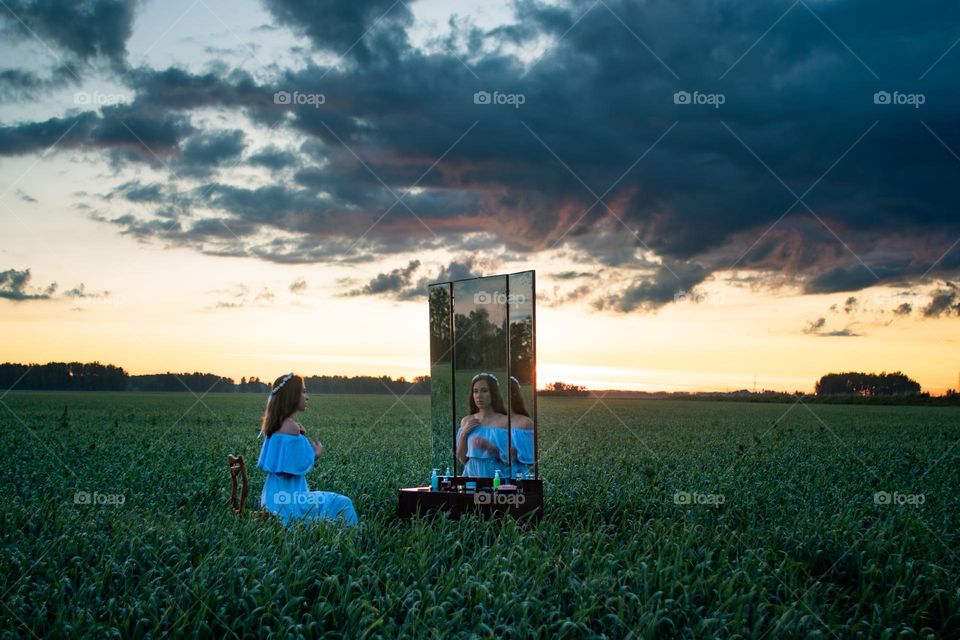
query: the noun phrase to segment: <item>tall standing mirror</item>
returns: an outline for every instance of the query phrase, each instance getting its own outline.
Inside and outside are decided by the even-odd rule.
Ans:
[[[430,315],[432,454],[433,467],[444,470],[449,466],[457,477],[494,477],[498,472],[502,479],[538,477],[536,413],[535,290],[534,271],[484,277],[429,285]]]

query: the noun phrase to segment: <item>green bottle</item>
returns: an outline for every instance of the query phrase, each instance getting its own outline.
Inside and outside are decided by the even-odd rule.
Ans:
[[[501,482],[501,480],[500,471],[496,469],[495,474],[495,475],[493,479],[493,488],[495,492],[500,486]]]

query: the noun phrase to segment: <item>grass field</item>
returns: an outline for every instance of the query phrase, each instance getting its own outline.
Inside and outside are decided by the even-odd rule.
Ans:
[[[529,531],[509,520],[399,521],[395,517],[397,487],[427,483],[430,465],[429,397],[314,396],[301,421],[328,451],[308,480],[310,486],[351,495],[363,524],[352,531],[324,523],[285,531],[279,524],[234,516],[228,509],[227,453],[242,453],[251,471],[253,505],[264,478],[254,466],[261,445],[255,435],[264,397],[173,394],[11,392],[0,407],[3,542],[0,626],[2,637],[73,635],[143,637],[181,634],[300,637],[611,637],[875,638],[960,636],[960,507],[960,412],[957,408],[844,406],[541,398],[541,474],[546,483],[546,517]],[[75,504],[76,492],[98,493],[89,504]]]

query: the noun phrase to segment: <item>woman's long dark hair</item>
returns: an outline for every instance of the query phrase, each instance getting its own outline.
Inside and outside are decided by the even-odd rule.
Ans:
[[[304,381],[302,376],[291,374],[289,378],[286,374],[277,378],[273,384],[261,422],[261,434],[268,437],[272,435],[279,430],[285,420],[297,411],[301,395],[304,388]],[[282,384],[281,388],[274,393],[277,387]]]
[[[521,393],[519,382],[512,376],[510,378],[510,394],[511,410],[513,414],[523,415],[527,417],[531,417],[525,406],[524,398]]]
[[[475,402],[473,393],[475,384],[482,380],[486,381],[491,394],[491,403],[494,411],[506,415],[507,413],[501,393],[496,378],[487,373],[482,373],[475,376],[471,384],[469,399],[469,409],[471,414],[478,412],[478,408]]]

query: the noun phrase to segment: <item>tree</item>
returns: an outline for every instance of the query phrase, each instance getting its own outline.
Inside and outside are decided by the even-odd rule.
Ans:
[[[893,373],[870,374],[858,372],[834,373],[825,375],[815,384],[815,392],[817,396],[834,395],[881,396],[919,394],[921,390],[920,384],[898,371]]]

